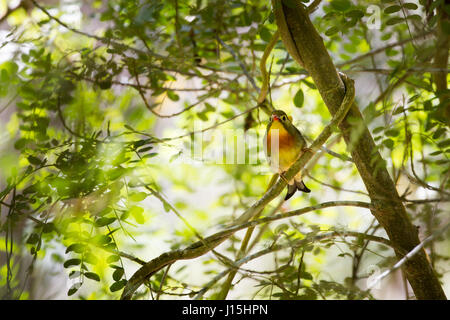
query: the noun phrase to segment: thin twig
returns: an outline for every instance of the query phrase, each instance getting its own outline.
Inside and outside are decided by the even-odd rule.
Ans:
[[[162,290],[165,280],[168,274],[169,270],[171,266],[171,264],[169,264],[166,269],[164,273],[160,284],[159,291],[158,291],[156,296],[156,300],[159,300],[160,296],[160,295],[163,291]]]
[[[293,242],[289,242],[285,244],[281,245],[275,245],[245,257],[235,262],[233,267],[225,270],[216,276],[204,286],[194,298],[196,300],[201,299],[206,292],[216,283],[234,269],[238,268],[242,265],[262,256],[273,252],[288,248],[297,248],[302,247],[310,243],[312,243],[326,239],[342,236],[365,237],[374,241],[380,242],[384,244],[391,243],[387,239],[379,237],[373,236],[369,236],[361,233],[353,232],[338,232],[335,231],[317,235],[311,238],[307,238]]]
[[[449,223],[431,235],[424,240],[415,247],[407,254],[401,259],[391,268],[382,273],[376,278],[374,280],[368,287],[368,290],[372,289],[375,285],[376,285],[384,278],[399,268],[404,264],[410,259],[418,253],[422,251],[423,247],[428,243],[432,241],[442,233],[447,230],[450,226],[450,223]]]
[[[354,64],[354,63],[369,57],[385,51],[387,49],[392,48],[397,46],[401,46],[410,42],[416,39],[424,38],[433,34],[433,31],[429,31],[422,33],[413,37],[392,43],[387,45],[373,50],[365,54],[356,57],[350,60],[337,64],[337,67],[342,67],[350,64]]]
[[[130,299],[133,294],[146,280],[149,277],[166,266],[180,260],[187,260],[196,258],[205,254],[233,235],[237,231],[253,227],[257,225],[304,214],[313,211],[336,206],[355,206],[375,210],[371,204],[358,201],[334,201],[332,202],[327,202],[314,206],[304,208],[268,217],[261,218],[230,227],[205,238],[204,241],[198,241],[183,249],[179,249],[164,253],[148,262],[137,271],[129,280],[122,294],[121,299]],[[208,243],[205,246],[204,242]]]
[[[247,78],[255,90],[257,91],[259,90],[254,79],[249,73],[245,65],[241,60],[238,55],[233,49],[232,47],[228,45],[218,36],[217,35],[217,40],[219,41],[222,46],[226,48],[238,63],[242,70],[244,74]]]

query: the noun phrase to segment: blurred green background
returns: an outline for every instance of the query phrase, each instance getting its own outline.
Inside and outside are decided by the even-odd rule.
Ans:
[[[4,299],[116,299],[142,261],[148,261],[171,249],[182,248],[198,240],[195,232],[205,237],[223,229],[263,195],[271,177],[262,147],[268,116],[256,102],[262,82],[259,61],[276,28],[269,0],[78,1],[74,0],[0,1],[0,6],[0,297]],[[386,1],[334,0],[320,2],[311,17],[336,66],[355,80],[356,100],[415,226],[421,241],[447,224],[450,218],[449,123],[445,112],[449,107],[447,83],[450,4],[445,1]],[[396,260],[391,248],[364,238],[364,234],[387,237],[368,209],[341,205],[257,227],[251,252],[330,231],[356,231],[362,236],[326,238],[299,249],[284,249],[251,261],[238,272],[228,299],[413,299],[413,292],[398,269],[369,291],[365,290],[371,279],[392,267]],[[341,135],[336,131],[326,145],[335,155],[321,151],[308,165],[304,180],[312,193],[299,193],[281,205],[283,194],[264,209],[263,216],[333,201],[371,201]],[[311,142],[332,119],[310,76],[290,57],[280,39],[266,62],[270,75],[269,104],[292,115],[294,123]],[[190,299],[214,277],[228,267],[212,252],[193,260],[179,261],[155,274],[137,292],[135,299]],[[450,295],[449,229],[425,247],[446,294]],[[215,249],[234,261],[244,234],[243,229]],[[220,161],[224,146],[227,152],[236,152],[246,138],[245,163]],[[222,279],[203,296],[211,299],[221,288]]]

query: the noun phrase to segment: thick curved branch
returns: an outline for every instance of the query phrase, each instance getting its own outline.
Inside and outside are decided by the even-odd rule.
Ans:
[[[447,72],[450,44],[450,36],[444,29],[444,23],[450,24],[449,14],[444,10],[444,6],[450,6],[450,1],[446,0],[437,11],[440,16],[438,21],[436,45],[436,49],[433,66],[438,69],[444,69],[443,71],[435,72],[433,75],[433,80],[439,93],[439,98],[440,104],[439,110],[442,110],[442,114],[448,125],[450,126],[450,95],[447,91],[447,78],[448,70]]]
[[[386,231],[391,241],[395,246],[407,252],[413,249],[419,242],[417,231],[410,221],[385,164],[365,123],[358,107],[355,103],[348,113],[348,118],[352,118],[352,122],[345,120],[340,123],[339,127],[350,150],[356,166],[376,209],[371,211]],[[345,88],[330,57],[321,37],[310,20],[308,15],[302,4],[297,3],[293,6],[288,7],[279,0],[272,0],[276,21],[286,47],[291,54],[293,43],[295,48],[293,57],[300,56],[300,64],[306,69],[313,79],[323,99],[331,114],[336,114],[345,94]],[[422,299],[447,299],[431,266],[426,258],[424,250],[405,263],[404,270],[417,298]],[[397,258],[402,259],[401,252],[396,249]],[[292,37],[290,39],[284,40],[283,35]],[[354,125],[355,121],[359,125]]]

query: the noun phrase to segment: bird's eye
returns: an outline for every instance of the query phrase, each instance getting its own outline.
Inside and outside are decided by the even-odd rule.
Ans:
[[[283,115],[281,118],[284,122],[285,121],[287,120],[287,117]]]

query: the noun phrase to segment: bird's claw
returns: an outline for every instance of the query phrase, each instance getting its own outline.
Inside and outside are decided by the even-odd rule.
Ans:
[[[312,149],[308,147],[304,147],[303,149],[302,147],[302,153],[311,152],[312,152]]]

